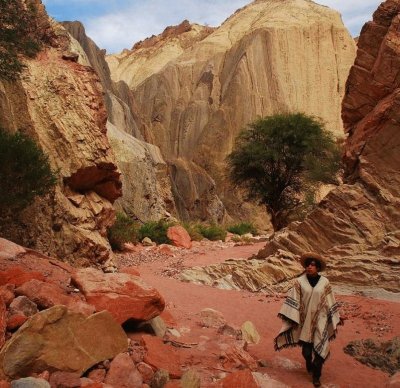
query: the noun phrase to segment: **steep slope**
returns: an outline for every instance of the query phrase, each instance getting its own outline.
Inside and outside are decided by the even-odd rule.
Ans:
[[[400,157],[400,123],[399,119],[400,87],[398,76],[400,69],[400,39],[398,34],[400,6],[400,0],[388,0],[381,4],[373,16],[373,21],[367,23],[363,28],[359,39],[357,57],[346,85],[346,94],[343,101],[343,117],[345,129],[349,136],[346,143],[345,161],[346,165],[346,184],[330,192],[317,209],[302,223],[292,225],[274,238],[258,255],[260,259],[284,250],[298,255],[304,251],[314,250],[323,254],[330,258],[329,275],[332,280],[363,284],[375,285],[398,292],[398,281],[400,274]]]
[[[123,210],[128,214],[142,221],[157,220],[175,212],[175,208],[171,190],[171,185],[166,164],[157,146],[144,142],[138,127],[141,119],[138,113],[134,96],[123,80],[115,83],[111,80],[108,65],[105,59],[105,51],[99,49],[95,43],[86,35],[83,25],[79,22],[64,22],[63,25],[74,38],[79,42],[87,56],[89,63],[99,75],[104,90],[108,117],[107,128],[107,135],[116,157],[118,167],[122,174],[122,197],[116,201],[115,206],[118,210]]]
[[[111,203],[121,195],[121,183],[115,160],[106,135],[106,114],[100,82],[93,69],[77,62],[79,55],[70,53],[76,49],[76,41],[70,39],[65,30],[57,24],[51,25],[41,3],[37,1],[41,23],[49,30],[51,45],[47,44],[35,59],[25,61],[26,67],[19,81],[13,82],[4,82],[0,84],[0,126],[10,131],[20,130],[32,136],[49,156],[52,168],[57,171],[58,183],[54,191],[47,198],[39,199],[22,214],[21,218],[16,217],[1,230],[1,235],[28,246],[80,265],[103,263],[110,257],[110,247],[106,238],[106,230],[113,222],[115,213]],[[79,58],[87,64],[86,56]]]
[[[178,57],[176,50],[166,62],[163,50],[160,54],[162,68],[155,67],[156,58],[152,56],[149,67],[155,74],[147,76],[137,65],[129,67],[133,57],[138,64],[147,59],[149,49],[138,50],[109,59],[113,80],[124,79],[132,86],[144,123],[140,128],[146,140],[159,146],[163,155],[171,165],[178,166],[175,161],[179,159],[178,174],[185,177],[185,187],[176,184],[175,198],[182,217],[213,217],[220,221],[224,215],[224,207],[215,212],[202,212],[199,208],[204,199],[197,188],[207,186],[209,182],[215,182],[209,196],[215,204],[220,198],[230,214],[242,217],[250,216],[249,210],[243,206],[239,195],[228,185],[224,177],[225,156],[232,150],[235,137],[245,125],[259,116],[263,116],[276,112],[298,110],[321,117],[332,132],[342,134],[340,105],[344,92],[344,85],[355,54],[355,44],[342,23],[339,13],[307,0],[258,0],[239,10],[214,31],[201,40],[190,45]],[[190,173],[195,165],[203,172],[194,181]],[[139,72],[138,77],[146,77],[140,84],[132,79]]]

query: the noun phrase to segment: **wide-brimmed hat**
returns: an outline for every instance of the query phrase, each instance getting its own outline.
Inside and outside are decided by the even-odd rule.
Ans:
[[[306,268],[306,267],[305,263],[307,259],[312,259],[317,261],[320,263],[321,271],[325,270],[327,264],[325,259],[320,255],[314,252],[306,252],[302,254],[300,258],[300,262],[303,267]]]

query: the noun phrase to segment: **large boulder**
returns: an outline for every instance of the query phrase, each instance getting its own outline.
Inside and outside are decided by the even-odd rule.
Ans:
[[[108,310],[120,325],[129,319],[145,321],[153,318],[161,313],[165,306],[165,302],[163,298],[156,289],[150,286],[137,276],[123,273],[104,273],[96,269],[89,268],[77,270],[73,277],[73,281],[84,295],[88,303],[96,307],[96,311]]]
[[[71,312],[64,306],[55,306],[33,316],[17,331],[1,350],[0,355],[0,378],[14,379],[45,371],[63,371],[83,373],[92,366],[100,362],[114,357],[128,348],[128,341],[126,335],[119,324],[115,321],[109,312],[103,311],[87,318],[81,314]]]

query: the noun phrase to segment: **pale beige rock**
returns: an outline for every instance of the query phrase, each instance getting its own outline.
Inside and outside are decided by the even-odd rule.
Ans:
[[[254,325],[251,321],[247,321],[242,324],[241,329],[242,337],[246,342],[254,344],[258,344],[260,340],[260,336],[256,329]]]
[[[235,217],[250,215],[257,217],[263,228],[268,227],[267,216],[254,208],[241,204],[241,196],[231,190],[224,179],[225,157],[232,150],[234,139],[242,128],[257,117],[284,111],[300,111],[321,117],[336,135],[342,135],[340,106],[344,91],[344,84],[355,55],[355,43],[344,27],[339,14],[330,9],[307,0],[258,0],[244,7],[229,18],[219,27],[180,53],[176,50],[168,51],[182,35],[175,34],[163,39],[155,39],[155,44],[107,58],[114,80],[125,80],[131,87],[145,121],[140,128],[146,140],[159,146],[164,157],[173,167],[172,178],[180,195],[175,195],[178,211],[181,217],[220,220],[225,218],[224,207]],[[223,205],[215,205],[223,197]]]
[[[14,378],[27,376],[33,373],[40,373],[46,370],[57,370],[81,373],[101,361],[115,357],[119,353],[127,350],[128,344],[127,337],[118,323],[112,318],[111,314],[105,311],[95,314],[88,318],[80,314],[69,312],[65,306],[55,306],[33,316],[18,330],[2,349],[0,353],[0,377]]]

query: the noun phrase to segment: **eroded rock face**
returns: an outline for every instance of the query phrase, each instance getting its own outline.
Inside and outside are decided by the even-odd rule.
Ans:
[[[205,212],[204,208],[208,209],[218,198],[230,214],[245,218],[250,215],[255,216],[259,211],[241,206],[241,197],[228,186],[224,178],[225,158],[232,149],[235,138],[243,127],[257,117],[284,111],[298,110],[321,117],[326,122],[329,129],[337,134],[342,134],[340,106],[344,91],[344,85],[355,56],[355,44],[341,22],[340,15],[336,12],[307,0],[264,0],[254,2],[238,11],[215,30],[203,37],[193,38],[191,46],[186,48],[178,43],[181,37],[196,31],[195,26],[188,32],[152,40],[154,44],[142,45],[116,56],[106,57],[114,80],[124,80],[132,88],[144,120],[141,130],[146,140],[159,146],[165,159],[174,166],[177,159],[187,170],[180,168],[178,176],[184,176],[179,185],[172,174],[176,189],[174,193],[180,217],[221,220],[225,215],[220,212]],[[268,217],[264,214],[264,228],[267,224]]]
[[[109,67],[105,59],[105,51],[99,49],[93,41],[86,35],[83,25],[78,22],[63,22],[64,26],[75,39],[82,45],[90,64],[99,76],[106,95],[105,99],[108,117],[107,128],[107,135],[114,152],[119,170],[122,174],[121,178],[123,186],[122,197],[115,202],[115,207],[136,218],[143,222],[156,220],[165,217],[166,213],[175,213],[175,207],[169,175],[168,167],[158,147],[145,142],[139,128],[142,122],[135,98],[123,80],[115,84],[111,79]]]
[[[310,214],[304,222],[291,225],[285,230],[276,235],[272,241],[258,254],[258,258],[264,258],[281,249],[297,254],[307,251],[313,250],[326,256],[331,260],[328,264],[328,277],[334,281],[381,287],[398,293],[398,286],[400,255],[400,155],[398,151],[400,147],[400,125],[399,116],[400,90],[397,75],[400,69],[400,39],[398,34],[400,5],[399,1],[389,0],[381,4],[373,16],[373,20],[365,25],[359,38],[357,58],[350,72],[343,104],[343,117],[345,129],[349,136],[345,147],[346,183],[329,193],[314,212]]]
[[[8,227],[1,231],[2,235],[22,244],[78,264],[101,263],[108,259],[110,254],[110,247],[106,238],[106,229],[114,222],[114,212],[112,202],[121,195],[121,183],[115,160],[106,135],[106,112],[101,84],[93,69],[80,63],[88,64],[86,58],[71,60],[71,53],[76,45],[76,41],[71,39],[63,28],[56,24],[49,24],[48,18],[47,22],[54,36],[52,47],[46,44],[35,59],[25,60],[26,67],[19,81],[11,83],[0,83],[0,125],[10,131],[21,130],[34,138],[48,156],[51,165],[58,177],[58,184],[48,198],[38,199],[34,205],[25,210],[18,225],[14,228]],[[47,17],[44,12],[42,18]]]

